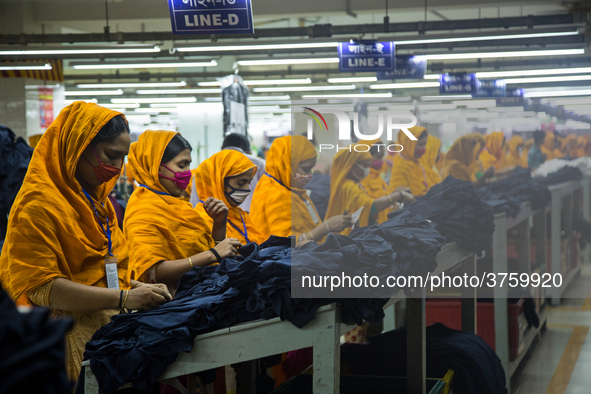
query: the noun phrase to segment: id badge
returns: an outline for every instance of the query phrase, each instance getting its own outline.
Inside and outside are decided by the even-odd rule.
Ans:
[[[119,290],[119,284],[117,268],[117,264],[118,260],[116,255],[114,256],[104,256],[105,262],[105,267],[107,280],[108,288],[115,289]]]
[[[309,201],[306,201],[307,208],[312,219],[314,223],[314,224],[318,224],[320,222],[319,218],[316,213],[312,205]]]

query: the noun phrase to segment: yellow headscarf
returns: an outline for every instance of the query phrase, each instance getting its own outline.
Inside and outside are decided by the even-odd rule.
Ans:
[[[409,129],[410,133],[415,136],[417,140],[412,140],[401,130],[398,135],[398,141],[404,148],[403,152],[394,158],[393,163],[389,187],[389,191],[392,192],[402,185],[410,188],[413,195],[420,196],[426,194],[429,188],[429,183],[427,177],[427,173],[420,161],[414,157],[417,141],[423,133],[427,132],[426,128],[420,126],[416,126]]]
[[[251,160],[246,157],[243,153],[235,150],[224,150],[215,154],[208,159],[201,163],[195,171],[196,189],[198,195],[201,201],[205,201],[207,198],[212,197],[223,201],[229,209],[226,233],[227,237],[236,238],[244,244],[251,242],[261,243],[266,240],[254,226],[248,213],[244,211],[239,207],[232,207],[225,193],[225,178],[242,174],[247,171],[254,168],[256,174],[256,167]],[[207,214],[201,202],[195,208],[206,221],[211,229],[214,221]]]
[[[562,144],[561,150],[565,155],[567,154],[572,158],[577,158],[578,156],[577,145],[577,136],[573,134],[568,134],[567,137],[563,139]]]
[[[555,149],[556,136],[551,132],[547,132],[545,138],[544,143],[541,148],[542,152],[546,155],[546,161],[548,161],[557,158],[561,158],[565,156],[560,149]]]
[[[475,149],[476,142],[472,134],[468,134],[457,139],[449,150],[446,155],[446,162],[442,176],[443,179],[450,175],[461,180],[474,182],[476,179],[472,165],[474,161]]]
[[[524,141],[522,137],[518,135],[514,135],[509,142],[509,147],[508,152],[506,158],[506,166],[523,166],[523,152],[519,153],[518,148],[524,145]]]
[[[128,159],[133,176],[138,183],[148,187],[141,187],[134,191],[128,202],[124,222],[124,230],[130,246],[130,267],[132,271],[132,278],[137,280],[157,262],[183,259],[212,248],[215,244],[211,235],[211,229],[206,222],[190,203],[169,195],[161,184],[158,174],[164,152],[169,143],[177,133],[170,131],[155,131],[149,130],[141,134],[137,142],[131,145]]]
[[[317,153],[312,143],[306,138],[302,136],[285,136],[275,140],[270,147],[266,161],[265,174],[258,182],[252,199],[250,215],[255,226],[266,240],[270,235],[285,236],[298,236],[315,228],[319,223],[315,224],[309,212],[307,202],[311,207],[320,221],[319,216],[313,204],[309,198],[305,190],[291,187],[291,176],[295,173],[301,162],[317,157]]]
[[[481,162],[484,172],[491,166],[498,170],[502,169],[502,157],[504,152],[503,148],[503,144],[505,137],[502,132],[493,132],[486,136],[486,147],[481,153],[479,158]]]
[[[428,186],[429,189],[435,185],[441,182],[440,174],[435,167],[435,165],[438,159],[438,156],[441,156],[440,149],[442,144],[440,139],[429,134],[426,147],[426,153],[421,157],[420,161],[425,171],[427,176]]]
[[[3,286],[14,299],[56,278],[65,278],[74,282],[90,286],[107,287],[103,256],[108,255],[108,242],[91,205],[75,177],[75,172],[81,155],[103,126],[114,117],[122,114],[94,104],[79,101],[65,107],[43,135],[36,147],[22,186],[12,207],[5,242],[0,259],[0,278]],[[128,249],[126,240],[118,226],[115,211],[107,197],[119,178],[116,177],[93,190],[98,198],[93,201],[104,228],[108,219],[112,242],[112,254],[117,255],[119,284],[122,289],[129,289],[128,258]]]
[[[351,215],[363,206],[364,208],[356,226],[361,227],[369,225],[371,207],[376,199],[370,197],[361,187],[359,183],[347,177],[355,164],[365,160],[371,160],[373,156],[368,152],[363,152],[364,147],[360,145],[357,152],[355,149],[359,144],[350,144],[351,152],[347,149],[340,150],[334,157],[331,172],[331,195],[326,215],[326,219],[343,214],[347,209]],[[351,227],[340,233],[347,236],[351,231]]]
[[[584,136],[580,136],[577,138],[576,153],[576,157],[582,157],[586,156],[586,148],[588,140]]]
[[[370,168],[370,174],[361,181],[360,183],[364,191],[372,198],[377,199],[386,196],[388,193],[388,186],[381,175],[387,167],[386,163],[379,169]],[[359,141],[359,144],[369,145],[370,149],[373,144],[383,144],[382,139],[375,139],[373,140],[365,140]],[[378,213],[377,223],[379,224],[386,221],[389,210],[384,210]],[[384,159],[387,157],[387,146],[379,146],[380,152],[384,152]]]

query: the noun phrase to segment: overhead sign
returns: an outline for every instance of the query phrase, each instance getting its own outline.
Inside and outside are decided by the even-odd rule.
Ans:
[[[525,93],[524,89],[507,89],[506,92],[506,97],[524,97],[524,93]]]
[[[173,34],[252,34],[254,31],[251,0],[168,0]]]
[[[506,93],[506,84],[504,80],[491,80],[483,81],[477,80],[476,85],[476,92],[472,95],[475,97],[505,97]]]
[[[389,71],[393,71],[395,66],[394,63],[394,53],[395,47],[393,42],[385,42],[381,43],[370,41],[357,41],[355,42],[340,42],[338,48],[339,62],[339,70],[342,72],[366,72]]]
[[[472,94],[476,92],[476,85],[477,79],[475,74],[458,73],[456,74],[442,74],[439,79],[440,85],[440,94]]]
[[[422,79],[426,72],[427,61],[426,57],[422,56],[400,55],[395,55],[395,69],[392,71],[385,71],[377,72],[377,79],[380,80],[415,79]]]

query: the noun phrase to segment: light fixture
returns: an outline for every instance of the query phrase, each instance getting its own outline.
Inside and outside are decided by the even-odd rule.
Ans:
[[[424,79],[432,80],[431,79],[439,80],[440,76],[440,74],[425,74],[423,78]]]
[[[452,110],[457,108],[457,105],[453,104],[419,104],[419,109],[422,110]]]
[[[116,90],[110,91],[109,90],[103,91],[65,91],[64,94],[66,96],[103,96],[122,95],[123,93],[124,92],[120,89]]]
[[[496,100],[459,100],[457,101],[452,101],[452,104],[458,105],[465,106],[468,108],[492,108],[496,107]]]
[[[144,114],[138,114],[136,115],[126,115],[126,118],[129,122],[134,123],[139,123],[146,124],[151,122],[151,118],[150,115]]]
[[[158,61],[138,63],[140,62],[112,62],[90,63],[71,63],[70,65],[75,69],[127,69],[150,68],[174,68],[197,67],[206,67],[217,66],[217,62],[214,60],[207,62],[181,62],[177,61],[171,62],[156,62]]]
[[[251,101],[256,101],[275,100],[290,100],[291,97],[288,95],[282,95],[280,96],[250,96],[249,99]]]
[[[554,56],[565,55],[581,55],[585,53],[585,49],[561,49],[559,50],[545,50],[523,51],[490,52],[468,53],[435,54],[425,55],[428,60],[455,60],[468,59],[491,58],[520,57]]]
[[[285,92],[308,91],[313,91],[346,90],[353,90],[357,87],[354,85],[336,85],[320,86],[314,85],[316,86],[306,86],[284,87],[274,87],[254,88],[253,91],[256,92]]]
[[[580,90],[575,90],[553,91],[552,90],[546,91],[542,91],[526,92],[526,96],[531,98],[542,97],[553,97],[576,96],[584,96],[591,95],[591,89],[578,89]]]
[[[180,89],[166,90],[167,89],[160,90],[136,90],[136,94],[140,95],[157,94],[204,94],[221,93],[221,89],[217,88],[218,89]]]
[[[164,82],[142,83],[121,83],[99,84],[77,84],[76,86],[79,88],[88,88],[92,89],[97,88],[130,88],[153,87],[180,87],[188,85],[184,80],[179,82]]]
[[[310,78],[306,78],[304,79],[282,79],[270,80],[272,79],[266,80],[247,80],[243,81],[245,84],[250,86],[255,85],[278,85],[301,84],[308,84],[312,82]],[[201,86],[220,86],[222,82],[216,81],[209,81],[207,82],[200,82],[196,85]]]
[[[580,98],[576,98],[554,99],[542,99],[539,101],[543,104],[545,104],[552,103],[556,105],[586,105],[591,104],[591,97],[582,97]]]
[[[113,46],[101,47],[86,47],[82,48],[73,46],[61,46],[63,47],[49,48],[44,47],[40,48],[23,47],[25,48],[5,50],[0,49],[0,56],[9,56],[32,55],[38,56],[41,55],[58,55],[81,54],[101,54],[124,53],[156,53],[161,51],[160,47],[158,46],[136,47],[138,46],[130,47],[121,46],[117,47]]]
[[[208,97],[204,98],[204,101],[207,102],[221,102],[221,97]]]
[[[369,76],[371,77],[352,77],[334,78],[330,78],[326,81],[329,83],[344,83],[363,82],[375,82],[378,80],[377,77],[373,76],[373,77]]]
[[[64,105],[66,105],[66,106],[79,101],[91,103],[98,103],[98,100],[95,98],[91,99],[82,99],[68,100],[64,100]],[[103,104],[98,104],[103,106],[105,105]]]
[[[178,108],[138,108],[133,111],[136,113],[159,113],[163,112],[174,113],[178,112]]]
[[[282,59],[275,59],[253,60],[240,60],[236,63],[241,66],[262,66],[285,65],[308,64],[337,63],[339,63],[339,58],[332,57],[330,58],[304,58]]]
[[[137,103],[118,104],[104,103],[100,103],[99,105],[104,107],[113,109],[114,108],[139,108],[140,106],[140,104],[136,102]]]
[[[184,97],[182,98],[131,98],[111,99],[111,103],[117,104],[138,103],[193,103],[198,100],[194,97]]]
[[[37,62],[33,63],[18,63],[0,63],[0,70],[52,70],[52,67],[50,63],[41,63]]]
[[[570,31],[525,33],[501,34],[478,36],[449,37],[445,38],[432,38],[416,39],[400,40],[400,38],[394,41],[395,45],[398,46],[420,44],[445,43],[458,42],[480,41],[499,40],[529,38],[566,36],[577,35],[579,31],[575,30],[568,30]]]
[[[516,84],[535,83],[554,82],[577,81],[591,80],[591,75],[578,75],[574,76],[562,76],[544,77],[522,78],[515,78],[505,79],[506,84]]]
[[[477,78],[497,78],[512,77],[535,76],[543,75],[564,74],[578,74],[591,73],[591,67],[580,67],[578,68],[567,68],[551,69],[525,70],[503,71],[481,72],[477,72],[476,75]]]
[[[488,108],[488,111],[491,112],[498,112],[496,113],[503,112],[522,112],[524,111],[524,107],[522,106],[519,106],[515,107],[504,107]]]
[[[272,43],[266,44],[244,45],[229,45],[225,46],[215,45],[207,46],[207,45],[195,47],[175,47],[175,50],[182,52],[209,52],[218,51],[222,52],[231,51],[242,51],[265,50],[288,49],[297,49],[320,48],[335,48],[338,46],[338,42],[311,42],[309,43]]]
[[[437,87],[441,86],[439,82],[412,82],[410,83],[395,83],[381,84],[369,85],[370,89],[393,89],[414,88],[420,88]]]
[[[466,99],[470,99],[473,97],[470,95],[439,95],[435,96],[422,96],[420,97],[421,101],[432,101],[447,100]]]
[[[392,93],[361,93],[357,94],[338,94],[316,95],[304,95],[301,97],[305,99],[326,98],[388,98],[392,97]]]
[[[173,103],[163,103],[159,104],[149,104],[150,108],[177,108],[177,104]]]

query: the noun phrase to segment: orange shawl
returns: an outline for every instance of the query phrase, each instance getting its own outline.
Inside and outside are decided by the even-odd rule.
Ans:
[[[210,197],[221,200],[225,203],[229,210],[226,232],[227,237],[235,238],[244,244],[251,242],[261,243],[266,240],[254,226],[248,213],[244,211],[239,207],[232,207],[229,202],[225,193],[225,178],[242,174],[253,167],[256,175],[256,167],[250,159],[240,152],[235,150],[224,150],[215,154],[208,159],[201,163],[195,171],[196,190],[201,202]],[[210,228],[213,224],[213,219],[211,219],[205,210],[202,203],[198,203],[196,209],[205,220]]]
[[[440,140],[436,136],[429,135],[426,147],[426,153],[421,157],[420,161],[426,173],[427,177],[428,187],[429,189],[442,181],[439,172],[435,167],[439,155],[441,157],[440,150],[442,144]]]
[[[579,157],[578,153],[577,144],[578,137],[577,136],[573,134],[569,134],[566,138],[564,138],[562,142],[562,146],[561,150],[565,155],[568,154],[571,158],[575,158]]]
[[[177,133],[170,131],[153,131],[149,130],[141,134],[137,142],[132,144],[128,158],[133,176],[139,184],[147,186],[136,189],[129,199],[124,220],[124,230],[130,246],[130,266],[132,278],[137,280],[156,263],[186,258],[216,246],[211,236],[211,231],[206,222],[190,203],[169,195],[160,183],[158,173],[163,154],[169,142]]]
[[[481,153],[479,157],[484,171],[485,171],[492,166],[497,170],[503,169],[502,157],[504,152],[503,147],[503,142],[505,137],[502,132],[493,132],[486,137],[486,147]]]
[[[542,153],[546,155],[546,161],[548,161],[557,158],[561,158],[565,156],[559,149],[555,149],[555,145],[556,137],[553,132],[547,132],[545,138],[544,143],[541,147]]]
[[[288,236],[292,235],[296,237],[317,227],[321,223],[315,224],[308,210],[306,202],[310,204],[319,220],[321,220],[313,204],[304,189],[291,188],[291,176],[295,173],[301,162],[316,157],[317,153],[312,143],[306,138],[302,136],[286,136],[277,139],[273,142],[268,152],[266,164],[265,173],[258,182],[254,192],[251,205],[250,216],[255,226],[266,240],[272,235],[283,236]]]
[[[429,183],[427,177],[427,172],[420,161],[413,156],[417,145],[417,140],[412,140],[401,130],[398,135],[398,142],[404,147],[404,151],[394,158],[393,163],[389,187],[389,191],[392,192],[400,186],[404,186],[409,187],[412,194],[416,196],[421,196],[427,193],[429,187]],[[408,130],[418,139],[422,133],[426,131],[426,127],[416,126]]]
[[[514,135],[509,142],[509,149],[506,158],[505,162],[507,166],[523,166],[523,151],[521,155],[520,155],[518,150],[519,146],[523,147],[524,141],[522,137],[517,135]]]
[[[76,167],[82,153],[105,124],[119,113],[91,103],[76,102],[63,109],[41,138],[35,150],[22,186],[12,207],[4,246],[0,259],[0,277],[2,284],[14,299],[56,278],[65,278],[74,282],[90,286],[107,287],[103,258],[108,254],[107,239],[92,208],[75,176]],[[128,256],[128,245],[118,225],[115,212],[107,197],[119,178],[116,177],[94,190],[99,199],[93,201],[104,226],[108,217],[112,241],[112,253],[118,257],[118,275],[121,289],[129,289]]]
[[[457,139],[449,150],[446,155],[446,162],[442,176],[443,179],[450,175],[457,179],[474,182],[476,179],[472,166],[474,159],[474,155],[475,141],[472,134],[468,134]]]
[[[362,188],[371,198],[376,199],[386,196],[388,193],[388,186],[381,175],[386,169],[388,167],[384,164],[381,169],[378,170],[370,167],[370,174],[360,182]],[[387,209],[378,213],[377,223],[379,224],[386,221],[389,210]],[[383,144],[382,140],[378,139],[368,140],[359,141],[359,144],[364,144],[371,147],[374,144]],[[387,158],[387,150],[385,146],[379,148],[385,150],[384,158]]]

